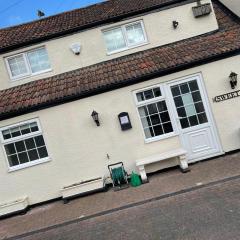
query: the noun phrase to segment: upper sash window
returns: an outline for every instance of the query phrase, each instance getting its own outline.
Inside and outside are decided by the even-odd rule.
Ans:
[[[107,47],[107,51],[109,54],[125,50],[134,47],[142,45],[146,43],[147,41],[146,35],[144,30],[144,26],[142,21],[137,21],[139,22],[136,22],[124,25],[114,28],[106,30],[103,32],[106,46]]]
[[[6,61],[11,80],[16,80],[23,77],[39,74],[51,70],[51,68],[47,52],[45,48],[40,48],[19,54],[12,56],[6,58]]]

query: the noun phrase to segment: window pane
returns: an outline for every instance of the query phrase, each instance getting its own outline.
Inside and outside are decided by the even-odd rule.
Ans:
[[[185,84],[181,84],[180,87],[181,93],[184,94],[188,93],[190,90],[187,83]]]
[[[154,103],[155,104],[151,104],[147,105],[148,111],[150,115],[158,112],[157,105]]]
[[[16,153],[16,151],[13,143],[5,145],[6,154],[9,155]]]
[[[28,154],[31,162],[32,161],[39,159],[38,154],[36,149],[34,149],[29,151],[28,150]]]
[[[150,127],[151,128],[144,129],[145,134],[146,138],[150,138],[154,137],[153,129]]]
[[[153,127],[155,135],[156,136],[162,135],[163,134],[163,130],[161,125],[158,125]]]
[[[170,118],[168,112],[162,112],[164,113],[160,113],[161,120],[164,124],[164,122],[169,122],[170,120]]]
[[[175,98],[175,96],[179,96],[181,94],[180,91],[179,86],[173,86],[175,87],[171,87],[172,94]]]
[[[39,150],[38,151],[40,158],[44,158],[49,156],[48,155],[46,147],[42,147],[37,149]]]
[[[20,130],[22,135],[29,134],[31,132],[30,129],[29,124],[25,124],[21,126],[20,125]]]
[[[31,149],[36,148],[35,142],[34,142],[33,138],[29,138],[31,139],[26,139],[25,141],[26,147],[28,150]]]
[[[202,114],[198,114],[198,118],[201,125],[202,124],[208,122],[207,117],[205,113],[200,113]]]
[[[150,90],[144,91],[144,95],[146,100],[148,100],[154,98],[153,92],[152,89]]]
[[[191,116],[196,115],[196,111],[194,105],[192,104],[193,105],[189,105],[185,107],[185,108],[187,115],[187,116]]]
[[[17,152],[27,151],[26,150],[25,145],[23,141],[18,141],[20,142],[16,142],[15,144]]]
[[[44,136],[38,136],[36,137],[35,138],[35,142],[37,146],[38,147],[46,145],[45,144],[43,137]]]
[[[184,128],[188,128],[189,127],[189,123],[188,118],[183,118],[181,119],[180,120],[181,126],[184,130]]]
[[[163,128],[165,133],[168,133],[173,132],[172,124],[170,122],[168,123],[163,124]]]
[[[134,24],[133,24],[126,26],[126,31],[128,42],[131,45],[136,45],[144,42],[145,40],[145,39],[141,23],[136,23]]]
[[[158,114],[154,114],[156,115],[152,115],[150,118],[152,123],[152,125],[156,125],[160,123],[160,119]]]
[[[145,105],[144,107],[140,107],[138,108],[140,116],[143,117],[148,115],[147,108]]]
[[[15,127],[17,128],[12,128],[10,129],[12,137],[16,137],[21,135],[21,133],[19,127]]]
[[[28,58],[30,65],[32,73],[35,73],[49,69],[50,69],[50,65],[48,56],[47,52],[45,48],[40,48],[42,49],[37,49],[28,53]]]
[[[180,96],[176,97],[175,96],[174,100],[176,107],[184,106],[183,105],[182,97]]]
[[[195,91],[199,89],[198,86],[197,82],[195,79],[194,81],[190,81],[189,84],[191,91]]]
[[[186,117],[186,112],[184,107],[181,107],[177,109],[178,116],[181,118],[184,117]]]
[[[9,165],[10,167],[14,166],[19,165],[19,163],[18,158],[16,154],[8,156]]]
[[[37,122],[34,122],[30,124],[31,132],[35,132],[39,130],[38,127]]]
[[[12,138],[11,137],[10,130],[5,130],[3,131],[2,132],[2,133],[4,140]]]
[[[150,118],[149,117],[145,117],[141,119],[143,127],[143,128],[147,128],[147,127],[151,126]]]
[[[185,106],[193,103],[193,101],[191,93],[183,95],[182,94],[182,99]]]
[[[158,87],[159,88],[154,88],[153,90],[155,98],[156,97],[160,97],[162,95],[161,92],[160,88]]]
[[[192,93],[193,100],[194,102],[198,102],[202,100],[201,97],[200,92],[198,91]]]
[[[21,152],[23,153],[19,153],[18,155],[20,163],[21,164],[28,162],[29,162],[29,160],[28,156],[26,152]]]
[[[122,49],[126,47],[126,45],[122,31],[122,29],[121,28],[118,28],[104,32],[104,37],[108,52],[111,52]]]
[[[28,74],[27,66],[26,66],[23,55],[24,54],[20,55],[19,55],[8,59],[8,62],[11,73],[13,77],[19,76],[20,75],[24,75]]]
[[[137,99],[140,103],[140,101],[144,101],[144,97],[143,92],[138,93],[135,95],[137,95]]]
[[[165,101],[161,101],[157,103],[158,111],[160,112],[168,110],[167,109],[167,107]]]
[[[198,121],[197,116],[191,116],[190,118],[189,116],[189,121],[191,126],[193,126],[198,125]]]
[[[200,103],[196,103],[195,106],[197,113],[204,112],[205,111],[204,106],[202,102],[198,102]]]

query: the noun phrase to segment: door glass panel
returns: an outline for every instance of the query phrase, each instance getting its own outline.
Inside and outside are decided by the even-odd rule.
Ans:
[[[187,105],[189,106],[185,106],[185,108],[187,116],[191,116],[196,115],[196,111],[194,105]]]
[[[180,118],[180,122],[181,126],[183,129],[201,124],[208,122],[207,116],[205,110],[204,105],[202,101],[201,93],[200,93],[197,80],[193,80],[183,84],[179,84],[171,87],[171,91],[173,96],[175,105],[177,110],[178,117]]]
[[[193,99],[192,98],[191,93],[189,93],[181,96],[182,98],[182,99],[184,106],[188,105],[193,103]]]

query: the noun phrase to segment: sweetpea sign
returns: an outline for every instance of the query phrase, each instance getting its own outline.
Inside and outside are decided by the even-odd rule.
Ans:
[[[237,91],[236,91],[228,93],[214,97],[213,100],[215,102],[220,102],[234,98],[239,97],[240,97],[240,90],[239,90]]]

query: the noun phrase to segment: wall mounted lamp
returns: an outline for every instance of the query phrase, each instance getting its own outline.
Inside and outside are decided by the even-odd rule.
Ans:
[[[175,20],[171,23],[173,24],[173,28],[176,29],[178,27],[179,23],[179,22]]]
[[[71,45],[70,48],[75,55],[79,55],[81,50],[81,45],[79,43],[75,43]]]
[[[239,75],[234,72],[231,72],[229,76],[231,88],[234,89],[235,89],[235,88],[237,85],[237,76]]]
[[[91,115],[91,116],[96,124],[97,126],[101,126],[100,125],[98,114],[97,112],[93,110],[92,114]]]

